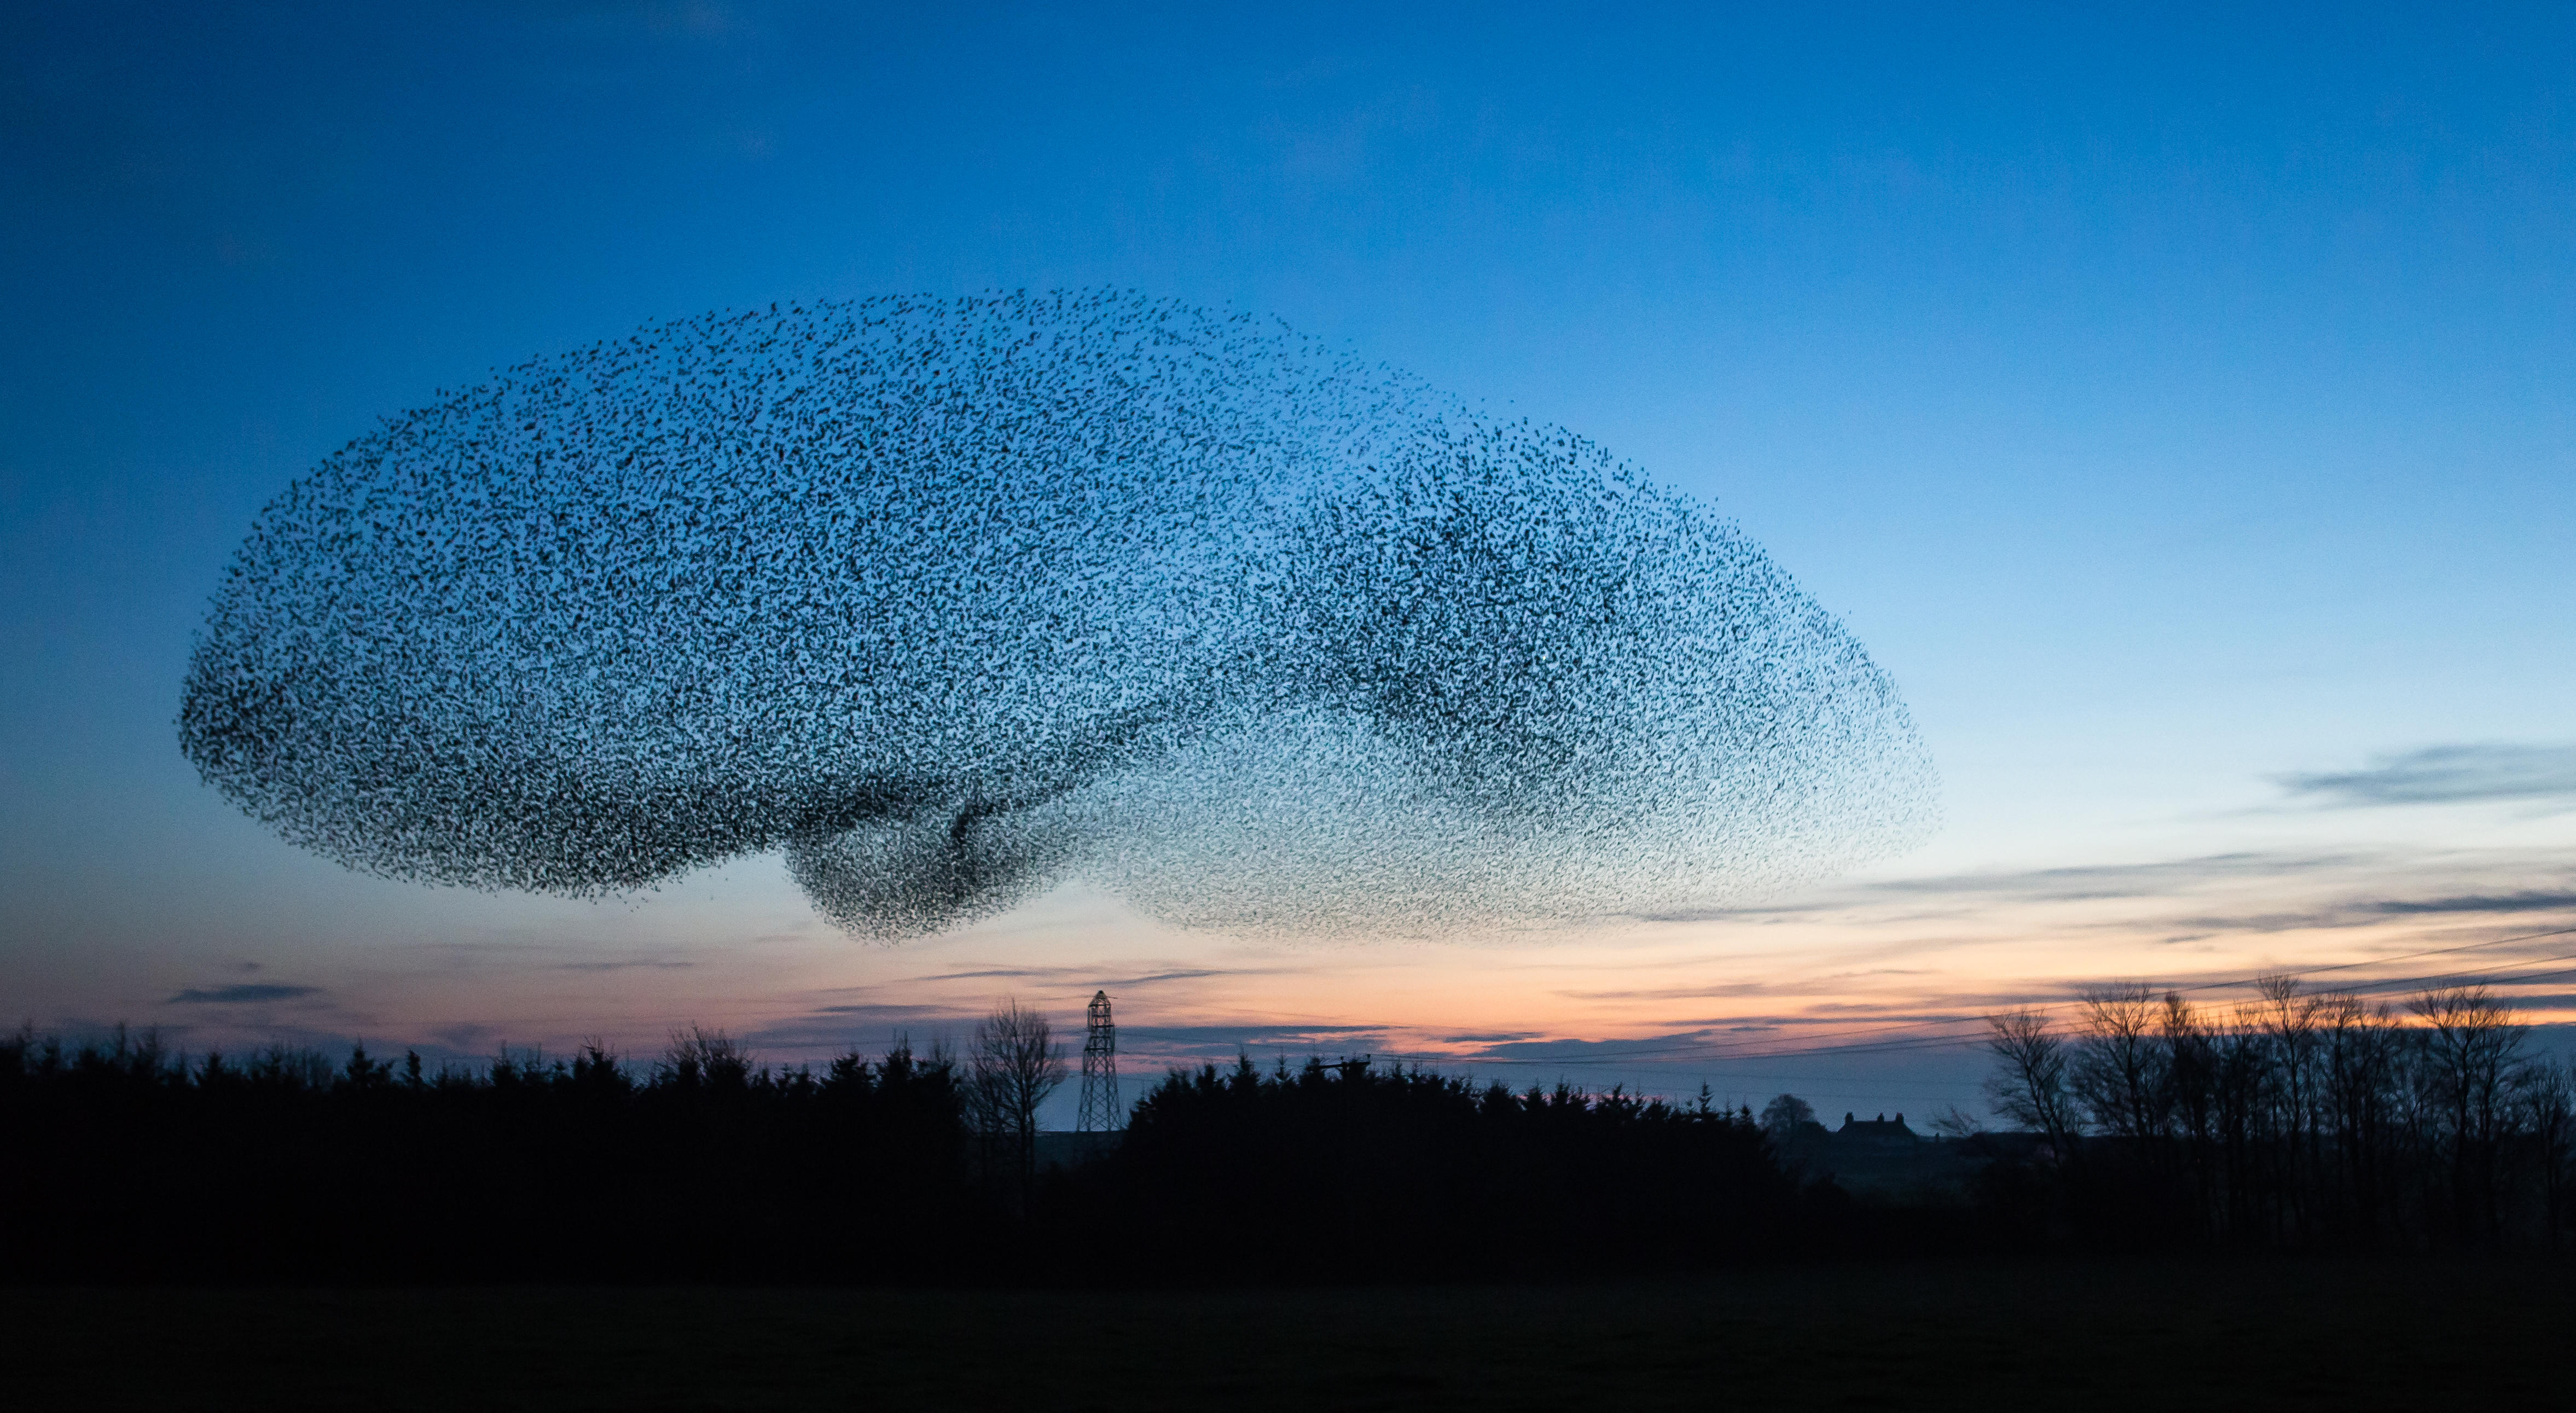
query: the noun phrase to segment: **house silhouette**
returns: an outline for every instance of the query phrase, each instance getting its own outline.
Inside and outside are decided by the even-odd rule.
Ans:
[[[1847,1112],[1842,1126],[1833,1132],[1833,1137],[1840,1142],[1862,1141],[1877,1144],[1898,1144],[1909,1145],[1920,1141],[1920,1137],[1906,1125],[1901,1111],[1892,1120],[1883,1112],[1874,1120],[1858,1120],[1854,1114]]]

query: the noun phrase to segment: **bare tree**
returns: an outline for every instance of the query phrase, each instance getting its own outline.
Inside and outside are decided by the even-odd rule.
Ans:
[[[991,1147],[1007,1147],[1016,1161],[1023,1193],[1035,1174],[1036,1114],[1044,1099],[1065,1081],[1068,1071],[1064,1048],[1053,1042],[1051,1026],[1041,1013],[1020,1007],[1015,999],[1007,1000],[976,1025],[972,1045],[969,1091],[970,1114]]]
[[[2411,999],[2409,1008],[2424,1021],[2428,1076],[2449,1129],[2456,1200],[2461,1221],[2483,1227],[2492,1238],[2501,1226],[2498,1149],[2506,1127],[2512,1121],[2511,1102],[2521,1066],[2525,1031],[2486,986],[2429,987]]]
[[[2161,1014],[2151,986],[2143,983],[2120,983],[2087,988],[2081,992],[2083,1042],[2074,1057],[2070,1072],[2072,1086],[2095,1122],[2108,1133],[2141,1145],[2164,1135],[2168,1110],[2165,1054],[2155,1035]]]
[[[2350,1229],[2359,1236],[2371,1237],[2385,1224],[2396,1153],[2396,1092],[2406,1050],[2389,1009],[2384,1005],[2374,1009],[2350,993],[2329,993],[2320,1017],[2322,1102],[2328,1122]]]
[[[2332,999],[2324,994],[2306,993],[2296,975],[2278,973],[2258,977],[2256,985],[2262,1000],[2262,1024],[2274,1048],[2278,1146],[2276,1160],[2282,1167],[2275,1185],[2288,1201],[2312,1192],[2318,1157],[2320,1027],[2331,1015]],[[2314,1212],[2299,1212],[2298,1218],[2313,1221]]]
[[[2571,1164],[2576,1164],[2576,1075],[2529,1057],[2525,1026],[2483,986],[2432,987],[2415,995],[2404,1014],[2344,992],[2310,991],[2288,976],[2260,979],[2256,998],[2215,1013],[2133,983],[2085,989],[2075,1025],[2060,1032],[2035,1008],[1988,1016],[1988,1048],[1998,1062],[1986,1085],[1998,1111],[2043,1136],[2069,1161],[2070,1197],[2098,1217],[2125,1211],[2183,1219],[2181,1226],[2244,1244],[2379,1241],[2497,1245],[2526,1233],[2555,1242],[2566,1229]],[[2084,1146],[2087,1132],[2127,1141]]]
[[[666,1074],[686,1088],[704,1084],[717,1087],[738,1088],[749,1082],[755,1058],[720,1027],[712,1031],[694,1023],[687,1027],[674,1029],[660,1065]]]
[[[2273,1048],[2258,1004],[2240,1003],[2233,1007],[2228,1022],[2213,1027],[2215,1117],[2221,1185],[2225,1196],[2227,1229],[2239,1234],[2272,1233],[2278,1230],[2275,1188],[2264,1179],[2273,1166],[2265,1160],[2272,1138],[2273,1097],[2278,1089]]]
[[[2544,1242],[2552,1251],[2558,1249],[2567,1218],[2571,1163],[2576,1160],[2576,1068],[2545,1061],[2526,1067],[2519,1090],[2523,1108],[2522,1126],[2529,1136],[2540,1180]]]
[[[2218,1054],[2203,1014],[2174,990],[2165,992],[2159,1028],[2165,1049],[2164,1065],[2170,1104],[2170,1122],[2177,1133],[2185,1162],[2192,1173],[2199,1215],[2206,1219],[2215,1193],[2214,1157],[2218,1132]]]
[[[2063,1162],[2076,1158],[2074,1141],[2079,1129],[2076,1102],[2069,1083],[2068,1060],[2063,1039],[2053,1032],[2045,1011],[2027,1007],[1985,1017],[1990,1031],[1986,1046],[2001,1061],[2000,1072],[1987,1081],[1987,1089],[1998,1111],[2017,1122],[2044,1135]]]

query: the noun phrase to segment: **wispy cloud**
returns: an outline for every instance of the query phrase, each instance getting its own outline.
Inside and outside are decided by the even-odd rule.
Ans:
[[[945,1037],[952,1039],[972,1025],[971,1018],[946,1009],[924,1006],[851,1004],[825,1007],[803,1014],[778,1018],[741,1032],[741,1041],[760,1052],[836,1052],[854,1048],[864,1053],[878,1053],[900,1033],[925,1047]]]
[[[2367,861],[2355,854],[2275,851],[2236,852],[2121,864],[2069,866],[2030,870],[1966,872],[1887,880],[1839,890],[1777,906],[1730,906],[1639,915],[1641,920],[1663,922],[1734,920],[1882,910],[1909,900],[1982,912],[2007,904],[2100,902],[2182,897],[2225,883],[2252,880],[2285,880],[2330,872]]]
[[[1785,989],[1782,983],[1758,982],[1730,982],[1664,987],[1609,989],[1560,989],[1552,994],[1579,1000],[1669,1000],[1735,998],[1772,994]]]
[[[2418,898],[2348,897],[2300,909],[2179,916],[2166,919],[2163,925],[2194,930],[2191,937],[2168,937],[2167,942],[2221,934],[2260,934],[2374,926],[2391,918],[2426,917],[2471,919],[2483,916],[2507,919],[2536,914],[2576,911],[2576,892],[2559,887],[2494,893],[2446,894]]]
[[[1678,1052],[1696,1052],[1711,1044],[1711,1036],[1705,1031],[1691,1031],[1613,1040],[1595,1040],[1572,1038],[1508,1042],[1491,1045],[1461,1059],[1494,1061],[1509,1060],[1599,1061],[1622,1059],[1646,1060],[1670,1058]]]
[[[243,983],[209,988],[186,988],[169,998],[167,1004],[244,1004],[290,1000],[321,994],[322,988],[296,985]]]
[[[2368,911],[2386,915],[2448,914],[2514,914],[2576,910],[2576,891],[2524,891],[2508,894],[2486,894],[2375,902],[2363,906]]]
[[[2347,772],[2298,773],[2277,778],[2290,794],[2333,808],[2507,801],[2576,800],[2576,745],[2455,744],[2427,748],[2375,760],[2368,768]]]
[[[934,974],[915,979],[924,982],[1001,978],[1052,982],[1075,981],[1107,988],[1133,987],[1185,980],[1239,976],[1273,975],[1291,969],[1274,967],[1237,968],[1215,967],[1178,967],[1130,976],[1101,978],[1094,970],[1071,967],[1022,967],[983,969]]]
[[[2254,878],[2284,878],[2319,873],[2356,862],[2352,855],[2254,851],[2237,852],[2125,864],[2077,866],[2010,872],[1956,874],[1888,881],[1874,886],[1880,894],[1976,898],[1997,901],[2078,902],[2172,897],[2193,893],[2215,883]]]
[[[451,1050],[458,1053],[490,1053],[495,1046],[499,1033],[494,1026],[478,1023],[454,1023],[433,1028],[430,1033]]]
[[[1188,1047],[1294,1047],[1311,1043],[1345,1045],[1364,1040],[1383,1040],[1386,1027],[1365,1025],[1278,1025],[1212,1024],[1206,1025],[1152,1026],[1122,1025],[1119,1030],[1122,1049],[1135,1042]]]
[[[1112,979],[1102,984],[1111,987],[1136,987],[1176,981],[1230,976],[1268,974],[1276,970],[1269,968],[1253,969],[1202,968],[1198,969],[1178,969],[1144,974],[1132,977]]]

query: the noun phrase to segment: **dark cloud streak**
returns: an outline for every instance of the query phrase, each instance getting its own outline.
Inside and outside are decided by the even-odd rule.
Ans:
[[[2362,808],[2405,805],[2527,801],[2576,801],[2576,745],[2455,744],[2427,748],[2381,758],[2359,771],[2298,773],[2277,777],[2289,794],[2328,807]]]
[[[2464,895],[2413,900],[2385,901],[2364,905],[2364,911],[2387,915],[2462,914],[2498,914],[2507,915],[2576,909],[2576,891],[2525,891],[2507,894]]]
[[[322,994],[323,988],[309,986],[259,983],[242,983],[210,988],[187,988],[168,998],[167,1004],[239,1005],[292,1000]]]

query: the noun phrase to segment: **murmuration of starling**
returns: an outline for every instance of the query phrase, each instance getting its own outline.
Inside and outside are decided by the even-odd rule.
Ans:
[[[819,303],[679,321],[518,366],[395,417],[326,459],[264,509],[216,591],[185,678],[179,741],[206,781],[293,844],[394,879],[582,896],[628,890],[735,857],[777,851],[820,912],[853,934],[890,940],[959,926],[1079,877],[1172,924],[1275,937],[1441,936],[1715,903],[1822,876],[1918,843],[1935,821],[1936,774],[1889,676],[1736,526],[1565,429],[1496,417],[1268,320],[1110,291]]]

